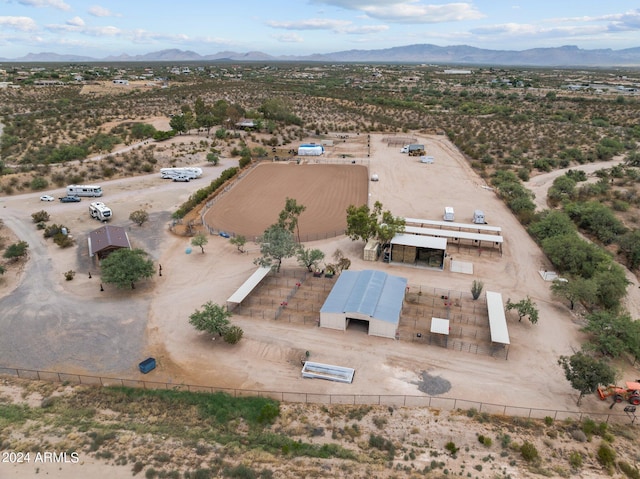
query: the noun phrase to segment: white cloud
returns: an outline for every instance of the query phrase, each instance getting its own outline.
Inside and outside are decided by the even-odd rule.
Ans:
[[[480,19],[486,17],[472,3],[458,2],[439,5],[428,4],[418,0],[314,0],[314,3],[326,4],[350,10],[363,11],[368,17],[390,22],[413,24],[440,23]]]
[[[266,24],[274,28],[289,30],[327,30],[335,33],[358,34],[366,34],[389,30],[386,25],[368,26],[355,26],[352,21],[329,19],[319,19],[317,18],[304,20],[287,22],[279,21],[270,21]]]
[[[76,16],[66,22],[67,25],[78,27],[83,27],[85,24],[84,19],[83,21],[81,17]]]
[[[92,16],[101,17],[113,17],[120,16],[120,15],[112,12],[108,9],[101,6],[95,5],[91,7],[90,7],[88,11],[88,13],[92,15]]]
[[[71,10],[71,7],[62,0],[18,0],[18,3],[28,6],[39,7],[51,7],[66,11]]]
[[[280,42],[287,43],[302,43],[304,42],[303,38],[299,35],[295,33],[289,33],[285,34],[273,35],[270,36]]]
[[[33,31],[37,30],[37,25],[35,21],[29,17],[19,16],[0,16],[0,26],[17,30],[24,31]]]

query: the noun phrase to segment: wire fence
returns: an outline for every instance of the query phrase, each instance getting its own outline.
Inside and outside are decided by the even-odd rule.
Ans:
[[[416,408],[432,408],[446,410],[475,410],[480,413],[536,419],[552,418],[556,420],[574,419],[579,421],[585,418],[597,419],[602,422],[622,423],[628,421],[635,422],[635,415],[606,412],[557,410],[551,409],[526,407],[483,402],[464,399],[424,395],[335,394],[312,393],[296,391],[275,391],[252,389],[222,388],[214,386],[179,384],[171,382],[152,381],[130,378],[118,378],[18,368],[0,367],[0,375],[25,379],[92,386],[107,387],[119,386],[155,390],[163,389],[207,393],[225,393],[235,397],[244,397],[253,396],[270,398],[281,402],[328,405],[375,405]]]

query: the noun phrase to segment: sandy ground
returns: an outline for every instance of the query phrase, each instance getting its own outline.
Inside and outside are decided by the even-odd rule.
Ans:
[[[515,301],[530,295],[540,310],[539,324],[519,323],[516,315],[507,315],[511,342],[508,360],[368,336],[358,330],[334,331],[233,315],[232,322],[241,326],[246,334],[238,345],[229,345],[197,333],[188,323],[189,315],[207,301],[223,304],[254,270],[257,245],[248,244],[249,254],[241,254],[226,239],[212,235],[203,255],[197,249],[189,255],[184,253],[191,239],[172,236],[163,223],[153,258],[162,264],[163,275],[142,291],[150,296],[145,353],[158,359],[158,368],[144,377],[132,367],[128,372],[134,379],[257,390],[333,394],[423,395],[417,385],[423,371],[452,383],[446,397],[531,408],[574,410],[576,397],[557,363],[558,356],[572,354],[581,344],[580,324],[567,308],[550,297],[549,286],[538,273],[549,266],[544,256],[515,218],[444,136],[419,137],[427,147],[427,154],[435,156],[435,164],[424,164],[399,152],[397,146],[387,146],[383,135],[371,135],[369,157],[360,157],[381,180],[369,183],[369,202],[379,201],[396,216],[432,219],[440,219],[445,206],[454,206],[457,222],[470,221],[474,209],[484,210],[488,224],[501,226],[505,242],[503,255],[451,250],[450,255],[459,260],[473,263],[474,275],[453,273],[448,270],[438,271],[361,260],[363,244],[343,237],[306,244],[323,250],[329,258],[338,247],[352,260],[352,270],[377,269],[408,278],[409,283],[468,292],[473,279],[483,280],[486,290],[497,291]],[[157,213],[172,211],[201,185],[196,182],[169,185],[154,177],[110,182],[108,201],[115,205],[123,219],[144,204]],[[312,360],[356,368],[353,384],[301,379],[299,356],[309,350]],[[49,207],[67,216],[73,231],[88,231],[91,227],[84,216],[85,203],[79,206],[54,204]],[[3,200],[4,205],[13,214],[33,212],[39,205],[36,194]],[[87,278],[65,287],[66,293],[86,301],[100,294]],[[67,252],[50,256],[60,271],[65,271],[74,256]],[[589,397],[583,400],[583,410],[606,412],[608,405]],[[634,316],[638,314],[638,287],[631,285],[629,307]],[[75,477],[76,472],[61,472],[56,468],[46,469],[51,477]],[[17,276],[3,285],[3,293],[7,295],[21,278]],[[15,477],[30,477],[25,470],[15,469]],[[354,151],[361,152],[363,144],[354,142]],[[625,378],[638,372],[627,367]],[[88,363],[85,369],[90,372],[96,368]],[[68,465],[68,470],[76,471],[77,465]],[[349,150],[347,142],[340,152]],[[119,477],[116,469],[110,477]]]

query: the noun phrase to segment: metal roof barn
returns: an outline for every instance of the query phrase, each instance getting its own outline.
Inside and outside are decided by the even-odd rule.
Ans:
[[[395,339],[407,285],[407,279],[390,275],[380,271],[364,270],[366,271],[342,271],[320,311],[320,327],[341,330],[346,330],[352,320],[356,320],[367,323],[369,335]]]

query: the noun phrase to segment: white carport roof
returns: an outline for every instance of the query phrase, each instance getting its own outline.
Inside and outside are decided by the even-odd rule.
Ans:
[[[457,231],[441,229],[417,227],[411,226],[405,226],[405,233],[420,235],[424,235],[449,238],[475,240],[499,243],[503,243],[503,237],[499,235],[484,234],[461,231]]]
[[[504,309],[501,293],[487,291],[486,294],[487,305],[490,325],[491,341],[495,343],[506,344],[507,346],[510,342]]]
[[[259,267],[235,292],[232,296],[228,298],[227,302],[237,304],[241,303],[262,280],[271,271],[271,267]]]
[[[440,250],[446,250],[447,242],[446,238],[439,238],[431,236],[412,234],[398,234],[391,240],[391,244],[405,245]]]

